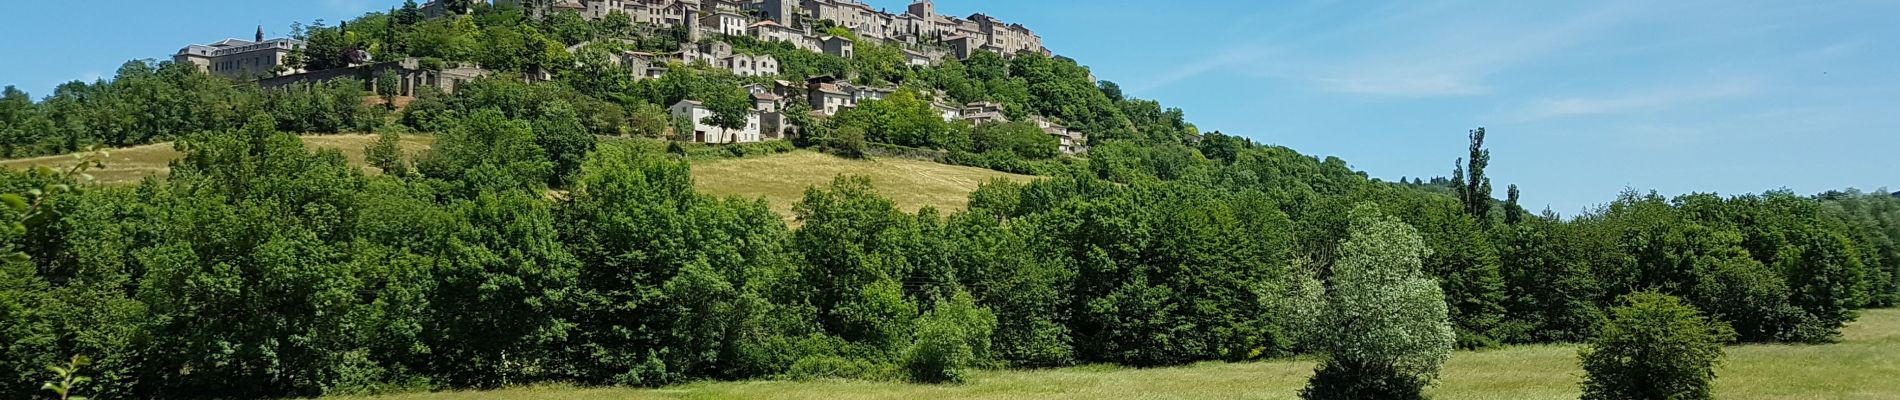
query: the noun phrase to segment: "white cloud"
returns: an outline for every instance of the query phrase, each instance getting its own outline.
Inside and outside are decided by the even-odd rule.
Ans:
[[[1397,97],[1426,97],[1476,95],[1490,93],[1489,88],[1475,82],[1470,81],[1468,77],[1443,72],[1430,75],[1389,74],[1381,75],[1364,75],[1346,78],[1318,78],[1313,80],[1327,90],[1342,93]]]
[[[1658,7],[1628,0],[1587,3],[1587,9],[1524,16],[1528,11],[1477,3],[1446,3],[1400,2],[1370,10],[1356,10],[1361,4],[1329,4],[1334,9],[1315,11],[1320,14],[1349,12],[1355,15],[1344,20],[1330,19],[1320,26],[1300,14],[1259,24],[1276,28],[1250,36],[1249,40],[1217,49],[1198,62],[1188,63],[1136,86],[1136,91],[1165,87],[1206,73],[1232,69],[1254,77],[1308,83],[1325,92],[1384,97],[1433,97],[1483,95],[1494,92],[1486,82],[1492,76],[1539,61],[1586,42]]]
[[[1725,81],[1698,85],[1669,87],[1638,92],[1594,97],[1581,96],[1540,99],[1504,118],[1510,122],[1519,123],[1569,117],[1660,111],[1683,105],[1746,96],[1756,93],[1761,87],[1755,80]]]

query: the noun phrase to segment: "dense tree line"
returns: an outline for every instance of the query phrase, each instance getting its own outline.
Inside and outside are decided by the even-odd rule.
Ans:
[[[265,113],[275,120],[275,129],[303,133],[361,132],[380,125],[385,111],[365,104],[364,97],[370,94],[361,82],[346,80],[298,87],[285,90],[263,90],[252,84],[240,84],[201,73],[191,65],[168,62],[132,61],[123,65],[112,80],[63,83],[50,95],[36,101],[26,93],[8,86],[0,98],[0,157],[19,157],[74,152],[90,146],[121,147],[176,140],[198,132],[228,130],[243,126],[250,114]]]
[[[1315,338],[1349,307],[1368,307],[1355,288],[1396,279],[1418,287],[1407,301],[1444,305],[1446,346],[1576,341],[1591,337],[1607,306],[1626,293],[1674,293],[1752,343],[1829,341],[1858,308],[1891,304],[1895,294],[1893,243],[1900,198],[1849,191],[1806,197],[1780,192],[1735,197],[1626,194],[1597,211],[1573,218],[1529,215],[1517,224],[1471,216],[1458,198],[1372,180],[1337,161],[1210,135],[1195,145],[1110,142],[1083,167],[1033,183],[995,182],[976,191],[966,212],[901,212],[862,179],[845,178],[806,193],[791,228],[758,200],[712,198],[694,192],[686,163],[649,147],[582,144],[570,156],[558,148],[586,124],[558,105],[517,115],[498,107],[445,113],[435,149],[414,159],[382,160],[412,166],[414,173],[368,176],[333,151],[309,152],[270,115],[253,113],[241,128],[186,134],[173,178],[122,188],[96,187],[56,198],[6,242],[32,257],[7,262],[0,281],[5,386],[12,396],[46,378],[41,367],[79,353],[96,358],[97,393],[110,397],[221,397],[282,396],[569,381],[588,384],[659,385],[699,379],[830,377],[952,381],[969,368],[1062,366],[1092,362],[1157,367],[1206,360],[1250,360],[1302,354],[1389,354],[1401,370],[1380,369],[1384,359],[1330,358],[1339,383],[1384,376],[1398,388],[1430,381],[1432,352],[1367,353]],[[21,192],[51,178],[10,172],[0,184]]]

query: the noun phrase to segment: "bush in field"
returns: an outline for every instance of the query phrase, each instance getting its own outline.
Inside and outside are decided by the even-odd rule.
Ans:
[[[1309,337],[1326,359],[1301,394],[1304,399],[1421,399],[1421,390],[1436,378],[1441,364],[1448,358],[1455,339],[1443,293],[1436,282],[1423,276],[1422,259],[1428,251],[1416,230],[1393,218],[1379,214],[1371,205],[1363,205],[1351,212],[1351,235],[1339,247],[1340,259],[1335,263],[1324,309]]]
[[[1579,351],[1581,362],[1587,374],[1583,386],[1583,400],[1712,399],[1711,384],[1715,377],[1714,368],[1723,354],[1722,346],[1733,334],[1727,326],[1704,317],[1701,312],[1672,296],[1654,293],[1637,293],[1622,297],[1622,305],[1611,310],[1612,317],[1590,344]]]
[[[951,299],[938,301],[936,308],[919,319],[915,341],[906,352],[903,360],[904,368],[912,381],[923,383],[955,383],[964,381],[966,371],[989,358],[990,342],[997,323],[995,315],[988,310],[976,306],[974,299],[964,292],[959,292]]]

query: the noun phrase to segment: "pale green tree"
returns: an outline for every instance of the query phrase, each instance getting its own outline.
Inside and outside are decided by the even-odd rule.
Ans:
[[[1351,235],[1339,246],[1340,257],[1332,267],[1330,285],[1317,322],[1309,332],[1311,343],[1325,359],[1302,396],[1308,399],[1420,399],[1422,389],[1434,380],[1456,341],[1442,289],[1422,272],[1423,259],[1429,252],[1417,230],[1392,217],[1380,214],[1373,205],[1362,205],[1351,211]]]

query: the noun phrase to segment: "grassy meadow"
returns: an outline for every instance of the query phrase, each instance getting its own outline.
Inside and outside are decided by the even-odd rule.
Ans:
[[[162,178],[168,176],[170,162],[182,157],[171,142],[166,142],[133,147],[109,149],[109,155],[104,161],[105,167],[88,171],[100,184],[134,184],[149,176]],[[374,134],[341,134],[337,135],[309,135],[301,138],[307,147],[313,149],[339,149],[352,165],[366,166],[363,150],[377,138]],[[0,166],[19,169],[47,166],[58,168],[70,167],[75,161],[74,155],[57,155],[51,156],[6,160],[0,160]],[[427,149],[433,142],[433,136],[411,135],[404,137],[403,146],[406,152],[413,155]],[[380,172],[372,167],[368,167],[372,173]]]
[[[775,212],[789,216],[793,205],[802,198],[808,187],[828,184],[838,175],[858,175],[870,177],[879,193],[907,212],[914,212],[926,205],[947,212],[966,208],[969,194],[982,184],[997,179],[1028,181],[1032,176],[1011,174],[980,168],[947,165],[926,161],[903,159],[883,159],[853,160],[810,151],[796,151],[790,153],[751,158],[695,162],[691,171],[700,192],[723,196],[735,195],[747,198],[764,198]]]
[[[339,399],[383,400],[722,399],[798,399],[821,400],[884,399],[1295,399],[1315,364],[1308,360],[1284,360],[1253,363],[1210,363],[1175,368],[1135,369],[1084,367],[1052,370],[980,372],[968,384],[935,386],[898,383],[830,381],[701,383],[660,389],[579,388],[562,386],[542,386],[491,391],[427,393]],[[1717,398],[1734,400],[1857,399],[1900,399],[1900,310],[1872,310],[1847,328],[1841,343],[1820,346],[1756,345],[1730,347],[1717,382]],[[1427,391],[1437,400],[1538,400],[1577,399],[1581,369],[1577,366],[1575,346],[1550,345],[1455,353],[1444,369],[1439,385]]]
[[[981,184],[996,179],[1026,181],[1034,177],[971,167],[953,166],[925,161],[902,159],[853,160],[809,151],[796,152],[744,159],[720,159],[694,162],[693,173],[698,189],[708,194],[766,199],[774,211],[790,218],[792,207],[810,186],[829,184],[838,175],[870,176],[880,193],[909,213],[928,206],[947,212],[966,208],[969,194]],[[170,162],[182,156],[169,142],[128,148],[112,149],[103,169],[89,171],[101,184],[134,184],[149,176],[162,178],[168,175]],[[353,165],[363,166],[374,174],[375,168],[366,166],[362,150],[376,139],[374,134],[314,135],[301,138],[312,149],[339,149]],[[23,169],[42,165],[58,167],[71,166],[75,159],[71,154],[0,161],[0,166]],[[404,147],[411,156],[427,149],[433,142],[433,136],[405,136]]]

